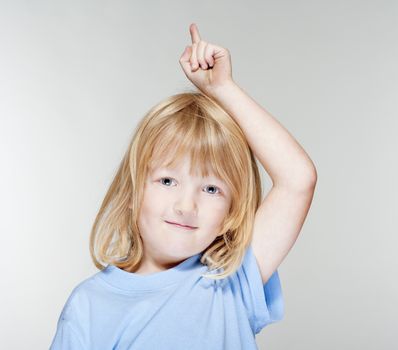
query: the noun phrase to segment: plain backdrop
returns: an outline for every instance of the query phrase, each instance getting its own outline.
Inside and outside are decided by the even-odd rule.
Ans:
[[[1,301],[0,347],[4,349],[48,349],[55,333],[57,320],[68,295],[79,282],[97,272],[89,256],[89,234],[96,214],[125,151],[135,126],[151,106],[169,95],[193,88],[179,65],[179,58],[186,45],[190,44],[189,23],[196,22],[203,40],[228,48],[232,57],[233,78],[251,96],[283,124],[307,151],[317,168],[318,180],[314,200],[298,240],[279,268],[285,304],[285,319],[266,328],[256,337],[259,349],[317,350],[322,349],[398,349],[397,181],[398,83],[398,3],[394,1],[133,1],[97,0],[39,1],[0,1],[0,97],[1,215],[0,226],[1,268]],[[261,167],[265,193],[270,187],[270,178]]]

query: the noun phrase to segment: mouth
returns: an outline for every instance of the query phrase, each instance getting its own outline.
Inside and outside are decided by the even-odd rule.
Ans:
[[[187,225],[183,225],[175,222],[165,221],[167,223],[176,227],[178,227],[182,229],[189,230],[194,230],[198,228],[196,227],[195,227]]]

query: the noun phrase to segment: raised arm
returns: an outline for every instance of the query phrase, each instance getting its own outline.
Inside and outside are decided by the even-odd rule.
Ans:
[[[261,272],[263,283],[265,283],[287,255],[298,237],[311,204],[317,179],[316,169],[311,159],[295,139],[275,118],[255,101],[236,84],[232,78],[231,61],[229,51],[219,46],[202,41],[195,23],[191,24],[190,29],[192,45],[187,47],[179,60],[187,77],[202,91],[218,102],[234,119],[240,126],[254,154],[271,178],[273,183],[272,188],[264,199],[256,214],[254,225],[252,246]]]

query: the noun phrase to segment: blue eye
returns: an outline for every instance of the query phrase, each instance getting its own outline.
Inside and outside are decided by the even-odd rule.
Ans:
[[[216,194],[221,192],[219,188],[213,185],[206,186],[209,188],[215,188],[215,189],[219,191],[216,193]]]
[[[163,179],[169,179],[171,178],[163,177],[165,178],[161,178],[160,181],[161,183]]]
[[[216,190],[217,191],[209,194],[220,194],[221,192],[220,188],[216,186],[212,185],[206,186],[208,188],[215,188]],[[170,180],[170,179],[174,180],[174,179],[166,177],[162,177],[161,179],[160,177],[160,181],[163,185],[164,184],[163,180]],[[169,187],[168,185],[165,186]],[[207,193],[209,193],[208,191]]]

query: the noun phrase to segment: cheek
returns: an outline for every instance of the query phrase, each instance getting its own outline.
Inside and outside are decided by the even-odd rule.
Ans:
[[[212,203],[212,205],[210,205],[204,206],[204,211],[200,214],[199,215],[201,220],[205,226],[210,227],[213,229],[217,229],[221,224],[228,212],[228,207],[223,203]]]
[[[152,185],[147,185],[144,190],[143,199],[143,208],[145,208],[146,212],[151,213],[156,213],[164,207],[167,200],[166,196],[165,191],[161,191],[155,188],[157,187]]]
[[[149,190],[145,189],[142,202],[140,216],[138,219],[141,229],[147,227],[149,230],[150,228],[149,226],[153,224],[153,218],[161,216],[161,207],[162,199],[158,200],[153,200],[153,198],[158,198],[158,196],[154,197],[154,193]]]

